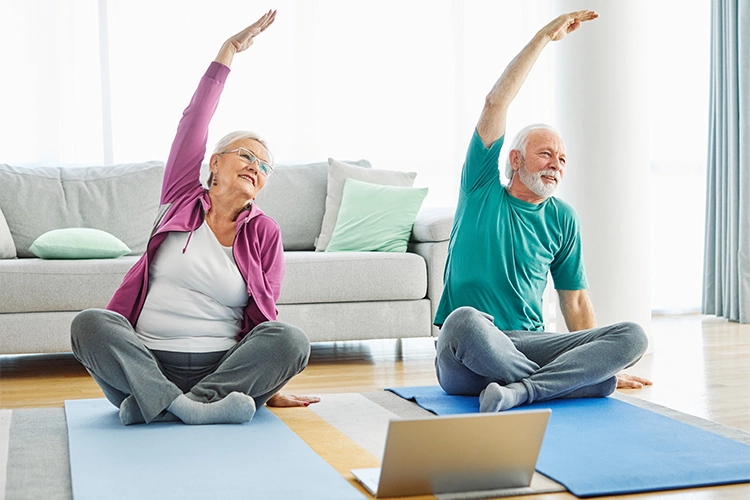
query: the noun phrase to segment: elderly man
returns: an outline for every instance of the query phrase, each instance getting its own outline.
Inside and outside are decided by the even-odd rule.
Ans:
[[[639,388],[650,381],[618,372],[639,360],[647,346],[647,338],[641,327],[631,322],[596,328],[593,308],[586,293],[587,283],[583,262],[578,217],[570,205],[552,196],[564,175],[567,160],[565,146],[558,132],[546,125],[533,125],[520,131],[511,145],[506,170],[510,183],[502,186],[498,173],[498,157],[504,141],[507,110],[542,50],[551,41],[560,40],[586,22],[598,18],[594,11],[581,11],[559,16],[540,30],[510,63],[489,94],[469,146],[461,178],[460,193],[445,272],[445,285],[434,323],[442,328],[437,342],[436,373],[440,384],[448,394],[479,395],[481,412],[502,411],[523,404],[565,397],[606,397],[618,387]],[[544,332],[542,298],[549,272],[552,276],[568,330],[566,334]]]

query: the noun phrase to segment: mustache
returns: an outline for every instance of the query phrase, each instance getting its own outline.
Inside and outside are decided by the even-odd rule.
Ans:
[[[547,170],[541,171],[537,173],[537,177],[541,178],[543,176],[554,177],[558,183],[561,179],[558,171],[553,170],[549,169],[551,170]]]

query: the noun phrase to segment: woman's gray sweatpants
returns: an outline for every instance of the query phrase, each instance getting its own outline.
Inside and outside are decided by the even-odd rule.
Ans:
[[[446,319],[441,329],[437,343],[436,371],[440,385],[447,393],[457,395],[478,395],[491,381],[503,386],[516,382],[522,382],[528,391],[528,403],[559,398],[590,397],[605,397],[615,391],[617,383],[616,374],[624,368],[631,366],[640,359],[647,347],[648,341],[643,329],[635,323],[623,323],[570,333],[554,333],[527,331],[502,331],[495,326],[492,317],[471,307],[461,307],[452,312]]]
[[[71,326],[71,341],[74,354],[98,383],[109,401],[119,408],[123,400],[131,395],[135,398],[146,423],[164,413],[174,399],[185,392],[193,400],[207,403],[220,400],[232,392],[242,392],[254,398],[257,407],[261,406],[293,377],[306,367],[310,351],[310,340],[302,330],[282,322],[270,321],[260,324],[228,351],[203,353],[152,351],[145,347],[126,318],[116,312],[100,309],[89,309],[81,312],[74,319]]]

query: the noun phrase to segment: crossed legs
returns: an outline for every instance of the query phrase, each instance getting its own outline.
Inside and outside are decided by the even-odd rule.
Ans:
[[[279,322],[266,322],[259,325],[229,351],[214,353],[188,353],[151,351],[144,346],[127,320],[120,314],[100,309],[89,309],[78,314],[71,325],[71,338],[74,354],[99,384],[108,400],[120,409],[121,420],[126,424],[175,419],[175,415],[187,423],[238,423],[251,420],[257,406],[261,406],[293,377],[305,368],[310,352],[309,341],[305,333],[295,327]]]
[[[518,331],[501,331],[494,325],[492,317],[471,307],[461,307],[450,314],[443,325],[437,343],[436,371],[440,385],[449,394],[480,395],[481,411],[500,411],[522,404],[559,398],[590,397],[606,397],[614,391],[617,383],[616,374],[621,370],[635,363],[647,349],[647,338],[641,327],[633,323],[623,323],[566,334]]]

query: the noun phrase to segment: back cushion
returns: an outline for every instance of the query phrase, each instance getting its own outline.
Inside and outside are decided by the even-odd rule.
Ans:
[[[315,250],[315,240],[320,233],[325,210],[328,176],[328,162],[299,165],[278,165],[257,197],[256,203],[264,212],[275,220],[280,227],[284,249],[290,251]],[[366,159],[348,163],[366,168],[372,167]]]
[[[153,222],[157,214],[164,167],[162,162],[151,162],[100,167],[17,167],[0,164],[0,208],[5,216],[16,247],[17,257],[34,257],[28,249],[37,237],[50,230],[72,227],[87,227],[109,232],[124,242],[132,251],[132,255],[144,253]]]

